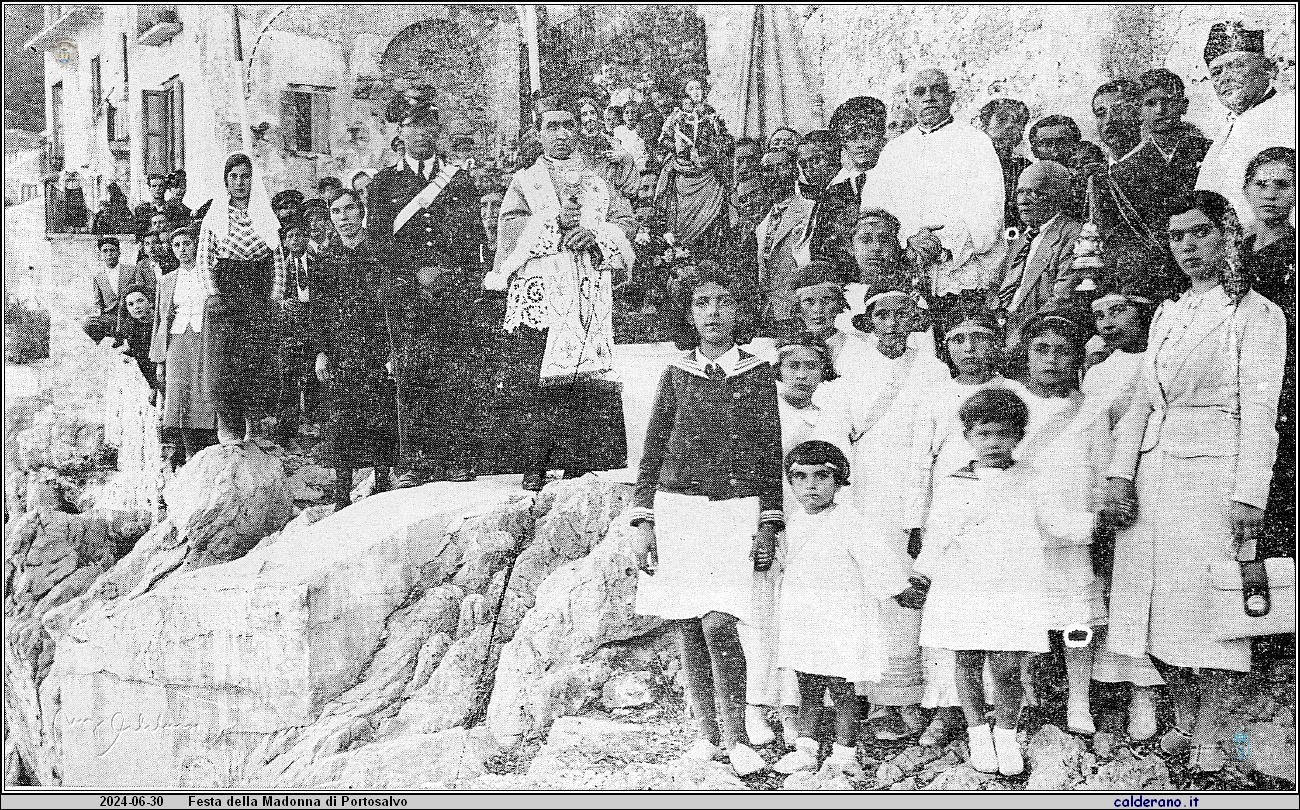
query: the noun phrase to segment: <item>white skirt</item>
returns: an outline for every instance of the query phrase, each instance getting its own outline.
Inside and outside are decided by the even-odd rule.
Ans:
[[[710,612],[723,612],[751,625],[757,624],[751,598],[756,586],[751,551],[760,511],[758,497],[719,500],[660,491],[655,494],[654,505],[658,568],[654,575],[639,574],[635,612],[671,620],[699,618]]]

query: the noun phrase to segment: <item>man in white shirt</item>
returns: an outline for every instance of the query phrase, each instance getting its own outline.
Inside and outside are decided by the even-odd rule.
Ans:
[[[868,177],[862,193],[862,208],[881,207],[899,218],[910,247],[929,272],[931,291],[936,296],[955,294],[965,289],[986,289],[997,282],[994,277],[1006,247],[1003,237],[1004,190],[1001,165],[989,136],[967,123],[954,121],[951,110],[955,99],[946,74],[934,68],[916,72],[907,85],[907,101],[917,119],[916,125],[886,144],[877,166]]]
[[[1239,21],[1215,23],[1212,27],[1203,54],[1219,100],[1228,111],[1226,129],[1218,136],[1206,155],[1197,182],[1196,188],[1218,192],[1231,202],[1244,227],[1254,221],[1254,212],[1244,198],[1245,168],[1249,161],[1264,149],[1275,146],[1296,147],[1296,122],[1297,108],[1294,93],[1278,93],[1271,85],[1278,72],[1278,64],[1266,56],[1264,50],[1264,31],[1249,29]]]

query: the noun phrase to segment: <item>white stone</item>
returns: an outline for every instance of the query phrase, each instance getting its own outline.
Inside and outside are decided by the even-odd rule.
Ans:
[[[602,703],[608,709],[618,709],[642,706],[653,702],[655,698],[655,680],[653,674],[647,671],[634,671],[617,674],[602,686]]]

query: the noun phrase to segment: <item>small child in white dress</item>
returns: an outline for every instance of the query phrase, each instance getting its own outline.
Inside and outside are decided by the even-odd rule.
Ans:
[[[970,464],[936,482],[926,541],[912,568],[929,586],[919,639],[922,645],[956,652],[956,683],[968,729],[971,766],[982,772],[1015,775],[1024,771],[1023,757],[1015,734],[1023,693],[1019,670],[1024,654],[1049,650],[1044,588],[1046,569],[1031,472],[1013,461],[1012,453],[1023,437],[1028,423],[1028,408],[1021,398],[1006,389],[984,389],[970,396],[958,411],[966,438],[977,456]],[[986,656],[993,676],[996,726],[992,728],[986,723],[983,672]]]
[[[864,530],[867,521],[851,505],[835,503],[836,491],[849,482],[849,462],[841,450],[827,441],[807,441],[793,448],[784,459],[787,480],[800,506],[790,510],[786,527],[787,546],[778,612],[778,667],[796,671],[802,701],[795,750],[781,758],[773,768],[784,773],[816,769],[819,743],[815,737],[817,721],[824,694],[829,691],[836,713],[835,741],[826,764],[848,776],[864,778],[856,753],[859,711],[854,682],[879,680],[889,657],[879,629],[879,601],[890,598],[911,609],[921,608],[925,594],[909,580],[910,562],[902,552]]]

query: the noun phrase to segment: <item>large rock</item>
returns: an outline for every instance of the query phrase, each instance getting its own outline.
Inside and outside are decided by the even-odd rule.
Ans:
[[[462,724],[485,703],[483,691],[489,687],[492,663],[490,640],[495,607],[500,603],[507,563],[530,538],[533,526],[531,498],[515,498],[476,509],[447,523],[441,536],[425,539],[427,562],[418,566],[408,603],[390,616],[382,640],[361,681],[326,705],[314,722],[268,738],[249,758],[255,769],[244,778],[248,786],[311,787],[316,762],[340,752],[364,750],[407,737],[432,734]],[[478,491],[477,497],[490,497],[484,488],[440,484],[419,488],[450,495]],[[345,516],[389,495],[381,495],[343,511]],[[297,534],[286,531],[277,544],[297,543]]]
[[[407,734],[324,757],[311,763],[298,774],[298,782],[319,790],[408,790],[433,782],[442,782],[444,787],[452,787],[486,774],[484,762],[496,753],[496,745],[481,728],[467,731],[461,727],[430,734]]]
[[[242,468],[224,447],[184,467],[215,472],[208,492],[179,476],[168,495],[171,517],[142,540],[129,557],[105,576],[81,606],[51,623],[59,644],[51,674],[41,688],[42,726],[48,743],[37,775],[42,783],[75,785],[117,786],[215,786],[241,783],[249,771],[251,752],[274,741],[291,746],[290,730],[312,725],[330,702],[356,685],[372,663],[391,615],[410,600],[414,587],[446,545],[440,542],[451,522],[467,509],[464,502],[439,503],[426,492],[407,490],[378,496],[314,524],[308,530],[228,563],[191,570],[187,560],[201,543],[195,567],[285,524],[290,508],[282,482],[268,478],[280,462],[249,452],[251,470]],[[368,736],[355,726],[335,736],[350,741]],[[130,720],[120,734],[111,730],[114,716]],[[393,676],[398,694],[408,685],[405,677]],[[421,645],[413,644],[409,658],[413,669]],[[219,514],[234,518],[233,527],[216,519]],[[338,752],[321,745],[322,756]]]
[[[653,702],[655,698],[655,679],[652,672],[642,671],[625,672],[614,676],[603,685],[601,696],[601,701],[606,709],[618,709],[642,706]]]
[[[645,634],[663,624],[659,618],[635,614],[637,568],[632,551],[632,529],[626,512],[613,523],[607,535],[585,558],[556,569],[537,590],[535,607],[528,612],[511,642],[502,650],[486,721],[496,739],[508,749],[525,739],[539,738],[555,718],[576,711],[587,702],[613,672],[612,668],[592,659],[600,645]]]
[[[16,434],[16,462],[21,469],[32,470],[44,467],[67,471],[88,469],[94,465],[105,447],[104,425],[90,422],[73,415],[62,415],[46,410],[37,415],[32,425]]]
[[[1061,730],[1053,725],[1049,724],[1042,727],[1029,742],[1026,753],[1030,772],[1027,790],[1057,791],[1067,789],[1082,779],[1080,764],[1085,748],[1080,739]]]

